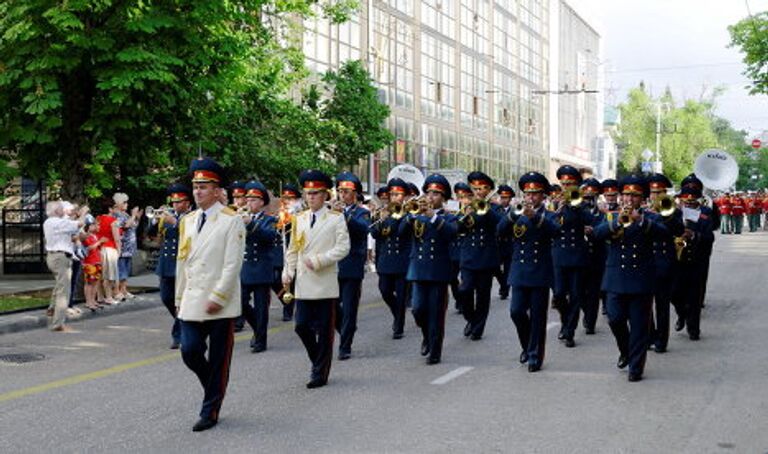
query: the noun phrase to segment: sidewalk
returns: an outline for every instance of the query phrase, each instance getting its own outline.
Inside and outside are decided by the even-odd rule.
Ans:
[[[127,280],[129,288],[143,287],[144,293],[138,294],[135,299],[125,301],[118,305],[108,306],[94,313],[84,307],[82,315],[76,318],[69,319],[69,323],[96,317],[102,317],[132,311],[153,308],[160,306],[159,297],[152,294],[159,291],[158,284],[158,278],[153,272],[131,277]],[[48,322],[45,309],[4,315],[0,315],[0,336],[4,334],[46,327]],[[30,280],[6,280],[0,281],[0,295],[29,291],[52,289],[53,280],[32,279]]]

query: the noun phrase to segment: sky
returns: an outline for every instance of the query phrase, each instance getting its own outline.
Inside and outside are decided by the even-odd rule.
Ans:
[[[669,85],[675,99],[699,99],[705,86],[709,89],[723,85],[727,91],[717,99],[717,114],[731,121],[734,128],[747,130],[752,137],[768,129],[768,95],[750,96],[744,88],[750,82],[743,75],[742,54],[735,48],[727,48],[730,38],[726,27],[748,16],[748,7],[752,14],[768,10],[768,0],[568,0],[589,21],[595,23],[603,38],[600,68],[604,69],[606,81],[605,102],[616,105],[625,99],[627,90],[644,81],[654,95],[660,94]]]

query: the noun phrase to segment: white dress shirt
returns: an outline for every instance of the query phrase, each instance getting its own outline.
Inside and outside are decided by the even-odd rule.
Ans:
[[[43,224],[46,252],[63,252],[73,254],[73,247],[72,236],[76,234],[79,230],[78,222],[62,217],[49,217]]]

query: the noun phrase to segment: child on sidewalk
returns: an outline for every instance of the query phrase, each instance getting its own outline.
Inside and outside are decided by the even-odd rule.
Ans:
[[[102,308],[97,302],[97,289],[101,280],[101,272],[102,268],[101,261],[101,247],[107,240],[98,236],[99,224],[97,220],[93,220],[90,224],[86,224],[85,228],[87,235],[82,244],[87,248],[87,254],[82,264],[85,283],[84,292],[86,301],[85,306],[92,311]]]

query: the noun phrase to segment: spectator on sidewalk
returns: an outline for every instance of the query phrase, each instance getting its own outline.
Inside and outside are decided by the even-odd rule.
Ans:
[[[69,301],[68,305],[67,314],[70,318],[78,317],[82,314],[81,310],[75,306],[75,300],[77,296],[77,290],[81,275],[81,261],[84,256],[81,242],[82,230],[72,237],[73,245],[72,272]],[[66,201],[61,203],[63,204],[65,217],[72,220],[76,220],[79,206]]]
[[[138,207],[134,207],[130,214],[127,213],[129,196],[124,193],[114,193],[113,198],[114,203],[113,210],[113,216],[119,221],[121,236],[121,244],[120,253],[118,261],[118,282],[116,299],[120,300],[136,298],[127,289],[127,279],[130,275],[132,264],[132,258],[137,250],[137,243],[136,228],[143,213]]]
[[[55,282],[47,312],[51,318],[49,326],[52,331],[65,332],[72,330],[65,324],[71,286],[73,246],[72,238],[78,231],[83,224],[83,220],[88,211],[86,206],[81,211],[79,220],[70,220],[65,216],[63,202],[57,201],[47,203],[46,212],[48,217],[43,224],[43,230],[47,255],[46,262],[49,269],[54,274]]]
[[[105,240],[102,245],[101,252],[102,277],[103,299],[99,298],[97,299],[108,305],[115,304],[119,302],[112,297],[116,294],[116,286],[118,279],[118,261],[120,254],[120,236],[119,221],[112,215],[112,209],[113,202],[107,198],[103,203],[103,208],[107,213],[97,217],[99,227],[97,235]]]
[[[82,261],[82,267],[84,279],[84,284],[85,306],[92,311],[102,308],[97,301],[97,288],[101,281],[102,272],[101,259],[101,247],[108,240],[105,238],[99,238],[98,234],[99,228],[99,222],[92,218],[86,220],[85,226],[86,236],[82,242],[87,254]]]

